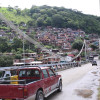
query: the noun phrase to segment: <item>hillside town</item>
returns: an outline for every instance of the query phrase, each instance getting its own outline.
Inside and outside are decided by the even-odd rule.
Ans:
[[[1,2],[0,7],[0,100],[61,100],[63,97],[63,100],[100,100],[100,16],[96,15],[86,14],[82,11],[75,8],[67,8],[62,5],[65,3],[67,7],[72,4],[78,7],[78,6],[86,8],[86,4],[89,7],[90,2],[84,1],[85,3],[77,1],[73,2],[62,1],[52,1],[52,0],[46,2],[45,0],[35,1],[31,0],[31,1],[24,0],[14,1],[6,0]],[[24,9],[18,7],[17,2],[19,2],[24,8],[24,3],[27,3]],[[45,1],[44,5],[39,6],[34,5],[36,1],[39,4]],[[50,2],[55,3],[54,6],[45,5],[47,2],[50,3]],[[10,3],[8,6],[2,7],[2,3],[8,4],[8,2]],[[92,6],[92,2],[91,0],[91,5],[95,11],[95,2]],[[31,3],[33,7],[28,8],[27,6]],[[10,6],[11,3],[16,5],[14,7]],[[56,5],[56,4],[61,3],[61,7]]]
[[[34,37],[31,37],[40,43],[44,46],[48,46],[49,47],[48,49],[57,54],[60,54],[62,56],[66,56],[67,61],[71,61],[72,60],[68,60],[67,57],[71,58],[69,59],[73,58],[78,51],[79,50],[72,49],[72,45],[74,41],[78,38],[86,38],[91,41],[89,41],[87,42],[88,46],[92,43],[96,43],[97,46],[98,44],[98,42],[94,40],[99,37],[97,36],[99,35],[93,34],[88,34],[83,31],[84,30],[79,29],[75,30],[76,29],[66,28],[59,28],[48,26],[44,28],[40,27],[34,28],[32,27],[25,30],[23,30],[27,35],[31,35],[33,31],[34,33],[35,31],[35,33]],[[59,57],[53,56],[52,56],[48,53],[42,50],[41,48],[42,47],[38,48],[37,52],[31,53],[25,53],[25,52],[21,55],[25,58],[21,59],[15,59],[13,63],[14,65],[27,64],[35,65],[38,64],[43,64],[58,63],[62,61]],[[5,29],[7,30],[0,29],[0,37],[4,37],[8,38],[10,42],[16,37],[19,37],[17,38],[22,39],[22,36],[18,35],[14,30]],[[7,55],[15,55],[12,53],[4,53]],[[5,22],[2,22],[2,25],[7,27]],[[23,27],[25,27],[25,24],[22,24]],[[89,47],[88,48],[89,50],[93,50]],[[1,56],[2,54],[2,53],[0,54]],[[8,34],[9,33],[11,34]]]

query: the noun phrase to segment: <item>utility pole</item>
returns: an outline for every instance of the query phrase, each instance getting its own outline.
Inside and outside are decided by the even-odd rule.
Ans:
[[[25,51],[24,40],[24,36],[23,39],[23,54],[24,66],[25,64]],[[24,32],[24,34],[25,34],[25,33]]]
[[[84,40],[85,42],[85,59],[87,59],[86,48],[86,40]]]
[[[99,51],[100,49],[100,37],[99,39]]]

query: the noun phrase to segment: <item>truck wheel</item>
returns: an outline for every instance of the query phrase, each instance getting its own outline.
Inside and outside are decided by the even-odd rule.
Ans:
[[[58,88],[58,92],[61,92],[62,90],[62,81],[60,81],[59,84]]]
[[[40,90],[39,90],[36,95],[36,100],[44,100],[44,95],[42,91]]]

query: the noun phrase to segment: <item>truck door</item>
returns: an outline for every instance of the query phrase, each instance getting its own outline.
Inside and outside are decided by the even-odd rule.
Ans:
[[[50,80],[51,90],[52,90],[56,88],[57,86],[57,78],[55,74],[52,69],[48,69],[49,76],[51,81]]]
[[[44,93],[46,94],[50,92],[51,90],[51,86],[50,82],[51,80],[46,69],[43,69],[42,72],[43,72],[44,80]]]

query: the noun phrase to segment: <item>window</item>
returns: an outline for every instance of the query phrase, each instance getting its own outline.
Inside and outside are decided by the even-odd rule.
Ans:
[[[19,77],[40,77],[40,73],[39,70],[34,69],[36,70],[29,69],[25,69],[27,70],[20,70],[19,75]]]
[[[19,73],[19,77],[25,77],[26,76],[25,73],[26,75],[26,70],[21,70]]]
[[[34,76],[36,77],[40,77],[40,73],[39,70],[34,70]]]
[[[16,75],[17,75],[17,70],[11,70],[11,76]]]
[[[0,78],[4,77],[5,71],[0,71]]]
[[[49,74],[50,76],[54,76],[55,75],[53,71],[50,69],[48,69]]]
[[[6,74],[6,77],[10,77],[10,75],[8,74]]]
[[[44,78],[48,78],[48,74],[46,70],[42,70],[44,77]]]

